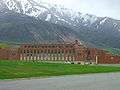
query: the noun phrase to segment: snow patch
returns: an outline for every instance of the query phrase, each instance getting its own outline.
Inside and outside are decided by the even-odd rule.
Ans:
[[[51,14],[48,14],[46,19],[44,20],[46,21],[50,21],[51,17]]]
[[[89,24],[85,23],[84,26],[87,26]]]
[[[16,1],[12,0],[4,0],[4,1],[7,6],[9,10],[13,10],[19,13],[22,13],[27,15],[30,16],[38,17],[39,15],[47,10],[46,7],[43,6],[43,3],[37,4],[34,2],[32,2],[32,3],[27,0],[14,0]]]
[[[113,23],[113,26],[116,27],[117,27],[117,23]]]
[[[86,14],[81,14],[80,16],[81,20],[82,18],[84,22],[90,22],[90,24],[93,24],[98,18],[95,16],[90,15]]]
[[[97,30],[99,28],[98,24],[97,26]]]
[[[100,20],[100,24],[102,24],[108,19],[106,18],[101,21]]]

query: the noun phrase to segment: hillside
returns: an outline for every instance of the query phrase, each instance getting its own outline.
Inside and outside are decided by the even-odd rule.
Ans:
[[[47,4],[49,3],[36,2],[36,0],[1,0],[0,3],[0,42],[7,42],[12,43],[10,42],[19,43],[29,43],[52,42],[56,42],[71,41],[77,39],[83,42],[89,46],[91,47],[110,48],[120,48],[120,21],[107,17],[98,17],[94,15],[87,14],[83,14],[79,12],[76,12],[60,6],[53,5]]]

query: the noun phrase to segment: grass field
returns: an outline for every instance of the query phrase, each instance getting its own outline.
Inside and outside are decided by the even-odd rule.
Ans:
[[[53,76],[68,75],[81,74],[96,73],[113,72],[120,72],[120,67],[104,66],[96,66],[98,65],[93,66],[89,66],[85,65],[86,66],[75,64],[76,65],[72,64],[68,64],[52,63],[42,63],[38,62],[40,63],[35,62],[37,63],[29,62],[22,62],[18,61],[20,62],[14,61],[2,61],[4,60],[0,61],[0,79],[11,79],[22,78],[39,77],[46,77]]]
[[[0,48],[6,48],[10,46],[4,43],[0,43]]]

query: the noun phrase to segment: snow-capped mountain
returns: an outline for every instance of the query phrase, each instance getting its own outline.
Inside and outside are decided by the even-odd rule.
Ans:
[[[78,28],[82,26],[89,27],[93,27],[94,25],[94,28],[98,29],[101,25],[105,25],[103,24],[110,18],[104,17],[99,17],[92,15],[87,14],[83,14],[79,12],[76,12],[72,10],[62,7],[63,6],[52,5],[48,3],[41,2],[40,0],[2,0],[2,6],[4,5],[6,7],[10,10],[20,13],[30,16],[37,17],[35,18],[40,18],[42,20],[51,22],[57,24],[75,26],[73,27],[78,27]],[[120,24],[118,25],[118,23],[113,23],[113,25],[119,26]]]
[[[92,24],[99,19],[98,18],[98,17],[92,15],[84,14],[79,13],[81,12],[76,12],[72,10],[70,10],[66,8],[64,8],[60,6],[55,5],[51,5],[47,3],[40,2],[40,0],[3,0],[2,4],[3,3],[9,10],[12,10],[16,12],[31,16],[36,17],[38,17],[43,20],[47,21],[51,21],[53,23],[63,23],[71,25],[77,26],[78,23],[82,23],[86,26],[90,24]]]
[[[61,38],[65,40],[68,38],[71,40],[70,38],[75,39],[79,39],[96,46],[103,46],[107,47],[107,46],[111,47],[120,48],[119,43],[120,45],[120,39],[119,41],[120,35],[120,22],[119,20],[115,20],[107,17],[98,17],[94,15],[87,14],[83,14],[79,12],[74,11],[57,5],[52,5],[48,3],[41,2],[40,0],[0,0],[0,10],[1,14],[0,17],[2,17],[4,15],[8,17],[12,17],[8,15],[10,15],[18,13],[16,16],[21,18],[19,20],[18,18],[14,21],[18,20],[22,21],[21,24],[25,19],[25,17],[31,17],[35,19],[36,21],[38,20],[45,22],[43,26],[45,26],[47,25],[51,27],[53,25],[59,25],[59,28],[62,27],[63,30],[62,31],[60,30],[62,33],[59,32],[59,30],[55,33],[54,34],[55,36],[59,35],[60,36],[55,39]],[[46,40],[42,37],[41,33],[43,32],[41,30],[40,33],[38,33],[40,29],[39,30],[40,27],[34,27],[35,25],[33,24],[38,24],[38,23],[39,22],[31,22],[31,26],[33,26],[33,30],[29,28],[31,31],[29,32],[32,33],[33,37],[35,37],[37,41],[41,40],[40,38],[43,38],[43,40]],[[44,29],[46,33],[46,36],[50,34],[52,35],[53,33],[51,32],[49,28],[47,28],[48,30],[47,31]],[[69,32],[69,35],[67,36],[66,32]],[[39,29],[38,30],[34,31],[35,28]],[[54,29],[58,29],[57,27],[54,27]],[[63,27],[66,27],[66,29],[63,29]],[[48,25],[47,23],[47,22],[51,24]],[[40,25],[41,26],[43,29],[42,25]],[[24,20],[22,19],[23,17],[24,19]],[[39,36],[41,35],[41,37]],[[25,27],[24,28],[25,30]],[[65,30],[67,31],[64,31]],[[69,31],[70,30],[72,31]],[[114,44],[115,43],[117,44]]]

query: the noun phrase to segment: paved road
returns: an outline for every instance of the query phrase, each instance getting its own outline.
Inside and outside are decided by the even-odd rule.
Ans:
[[[81,75],[67,76],[57,77],[49,78],[39,79],[23,80],[10,80],[0,81],[0,90],[120,90],[120,73],[109,73],[105,74],[105,73],[103,74],[97,74]]]

